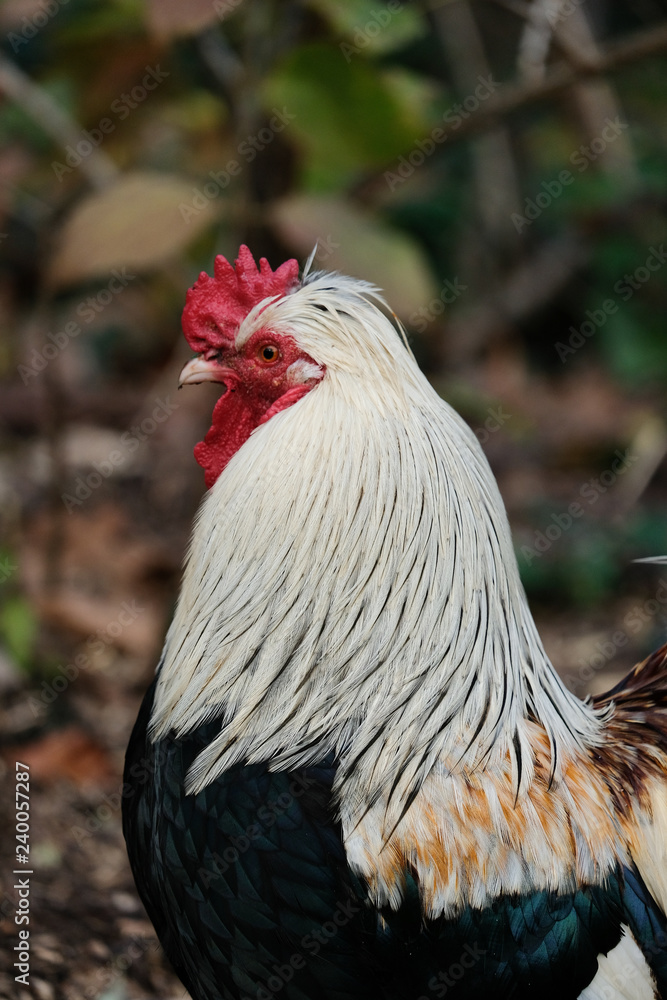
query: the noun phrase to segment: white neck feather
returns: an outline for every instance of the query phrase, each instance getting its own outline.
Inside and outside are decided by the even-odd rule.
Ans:
[[[526,720],[539,721],[549,737],[554,770],[577,749],[597,742],[601,719],[563,687],[547,657],[525,600],[501,496],[475,435],[429,385],[389,321],[369,299],[376,296],[371,286],[338,276],[317,275],[296,292],[251,313],[238,334],[240,343],[261,325],[290,334],[328,371],[321,383],[297,403],[259,427],[233,457],[203,503],[196,526],[176,614],[166,640],[152,721],[152,737],[186,733],[214,716],[222,719],[221,733],[197,759],[190,776],[189,790],[199,790],[235,761],[267,761],[275,769],[316,760],[333,750],[339,758],[338,786],[359,805],[390,795],[400,808],[432,769],[448,772],[511,763],[517,792],[531,783],[532,763]]]

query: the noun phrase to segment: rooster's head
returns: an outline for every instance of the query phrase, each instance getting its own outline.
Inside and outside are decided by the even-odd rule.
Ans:
[[[267,305],[284,297],[299,287],[298,264],[295,259],[288,260],[274,271],[263,257],[258,268],[249,249],[242,245],[234,268],[221,254],[216,258],[213,278],[203,272],[188,293],[182,319],[185,337],[197,356],[185,365],[180,377],[180,385],[210,381],[222,383],[226,389],[214,409],[211,427],[204,440],[195,447],[195,458],[204,469],[207,488],[211,487],[232,456],[247,439],[255,428],[294,403],[322,379],[326,369],[301,348],[293,336],[275,330],[261,320]]]

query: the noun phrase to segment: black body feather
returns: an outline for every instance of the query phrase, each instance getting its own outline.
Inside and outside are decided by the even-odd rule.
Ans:
[[[367,899],[365,888],[348,866],[332,798],[333,760],[292,772],[269,772],[264,765],[236,766],[196,795],[184,795],[185,774],[200,750],[218,734],[219,723],[212,722],[184,738],[149,742],[147,731],[153,697],[152,687],[143,703],[127,753],[124,794],[124,832],[137,887],[167,955],[195,1000],[431,1000],[445,996],[460,1000],[505,999],[574,1000],[596,974],[598,954],[610,951],[620,940],[622,922],[628,924],[653,968],[660,987],[667,998],[667,925],[636,872],[619,870],[604,886],[583,886],[574,895],[537,891],[529,895],[501,898],[485,909],[466,909],[455,919],[424,920],[417,888],[409,872],[406,897],[399,911],[377,911]]]

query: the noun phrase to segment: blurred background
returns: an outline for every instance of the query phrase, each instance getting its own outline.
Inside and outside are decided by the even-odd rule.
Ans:
[[[142,693],[152,675],[178,587],[181,562],[204,482],[191,450],[208,428],[216,386],[176,389],[178,372],[190,354],[179,330],[185,291],[219,252],[234,258],[241,241],[276,266],[292,255],[304,260],[316,244],[316,264],[377,282],[407,327],[418,359],[437,389],[473,426],[493,466],[509,511],[522,576],[548,649],[567,684],[580,695],[602,690],[666,638],[667,567],[632,562],[667,552],[667,405],[667,246],[667,3],[662,0],[433,0],[422,3],[376,0],[7,0],[0,8],[0,723],[7,815],[13,817],[14,761],[29,763],[31,779],[31,987],[14,982],[14,830],[2,834],[0,996],[46,1000],[118,1000],[181,996],[134,891],[119,830],[122,756]]]

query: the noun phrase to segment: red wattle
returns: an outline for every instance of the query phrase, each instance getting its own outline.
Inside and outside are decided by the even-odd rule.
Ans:
[[[245,391],[241,383],[231,384],[215,405],[210,429],[203,440],[195,446],[194,455],[196,460],[204,470],[206,487],[211,488],[231,458],[245,442],[256,427],[267,421],[277,413],[292,405],[312,388],[312,384],[304,384],[292,387],[275,400]]]

